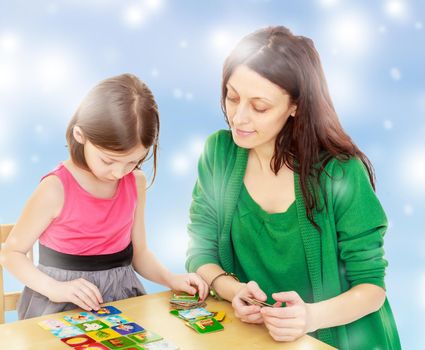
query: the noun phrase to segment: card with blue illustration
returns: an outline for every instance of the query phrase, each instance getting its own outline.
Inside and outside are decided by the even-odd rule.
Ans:
[[[95,316],[102,317],[104,317],[112,315],[121,314],[121,311],[116,308],[113,306],[108,305],[106,306],[105,306],[96,311],[94,309],[92,312]]]
[[[66,327],[57,329],[51,329],[50,332],[55,336],[59,338],[65,338],[80,335],[85,333],[82,330],[75,326],[68,326],[70,327]]]
[[[111,327],[113,330],[121,334],[122,335],[126,335],[139,332],[143,332],[144,330],[144,328],[137,324],[133,322],[129,323],[123,324],[120,325]]]
[[[122,314],[118,315],[114,315],[106,316],[102,318],[102,321],[110,326],[110,327],[128,323],[133,322],[131,319],[126,316]]]
[[[196,308],[192,309],[184,310],[179,310],[178,313],[179,317],[189,321],[192,320],[198,319],[200,318],[213,316],[213,314],[204,308]]]

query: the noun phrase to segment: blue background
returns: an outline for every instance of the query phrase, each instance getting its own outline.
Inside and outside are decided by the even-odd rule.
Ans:
[[[16,222],[25,202],[43,175],[67,157],[64,134],[67,123],[82,98],[93,85],[104,78],[125,72],[134,73],[147,82],[157,99],[161,116],[160,158],[157,180],[148,192],[146,222],[150,247],[165,265],[175,272],[182,272],[187,241],[186,228],[192,188],[196,178],[196,162],[206,136],[226,126],[219,105],[220,84],[222,63],[231,48],[244,35],[265,25],[280,24],[288,26],[293,32],[313,39],[320,54],[335,105],[343,126],[372,161],[377,172],[377,191],[390,220],[390,225],[386,238],[386,257],[389,261],[386,280],[388,292],[405,349],[421,349],[425,347],[425,239],[422,233],[425,187],[425,45],[423,24],[425,7],[423,1],[345,1],[339,0],[293,1],[252,0],[248,1],[113,1],[109,0],[2,1],[0,8],[0,223]],[[6,290],[23,288],[15,279],[6,273]],[[160,291],[164,288],[146,281],[148,292]],[[16,320],[16,313],[9,313],[6,320]],[[144,170],[150,175],[152,164],[147,163]]]

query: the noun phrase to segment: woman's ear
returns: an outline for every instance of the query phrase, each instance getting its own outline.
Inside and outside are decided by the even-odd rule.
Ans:
[[[295,117],[296,115],[297,107],[295,104],[291,109],[290,117],[291,115],[291,117]]]
[[[81,144],[83,144],[85,143],[85,139],[84,134],[80,127],[78,126],[74,126],[73,129],[73,136],[76,141]]]

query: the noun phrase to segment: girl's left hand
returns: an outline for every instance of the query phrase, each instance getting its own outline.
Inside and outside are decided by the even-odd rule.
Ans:
[[[315,330],[312,325],[311,314],[311,304],[305,303],[299,295],[295,291],[275,293],[271,296],[276,300],[275,307],[261,307],[261,313],[265,324],[274,340],[279,341],[294,341],[305,334]],[[286,307],[280,307],[284,301],[286,303]]]
[[[173,275],[170,281],[170,286],[172,290],[181,291],[187,292],[192,295],[196,294],[198,292],[200,299],[203,300],[207,297],[209,290],[209,286],[198,274],[194,273],[183,274]]]

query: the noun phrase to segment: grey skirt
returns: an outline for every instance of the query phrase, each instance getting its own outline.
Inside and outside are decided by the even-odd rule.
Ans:
[[[48,266],[38,265],[38,269],[54,279],[60,281],[68,281],[80,278],[83,278],[97,286],[102,296],[104,303],[147,294],[131,265],[98,271],[78,271],[66,270]],[[78,308],[78,306],[72,303],[56,303],[51,301],[43,295],[25,286],[17,305],[18,317],[20,320],[58,312],[66,311]]]

